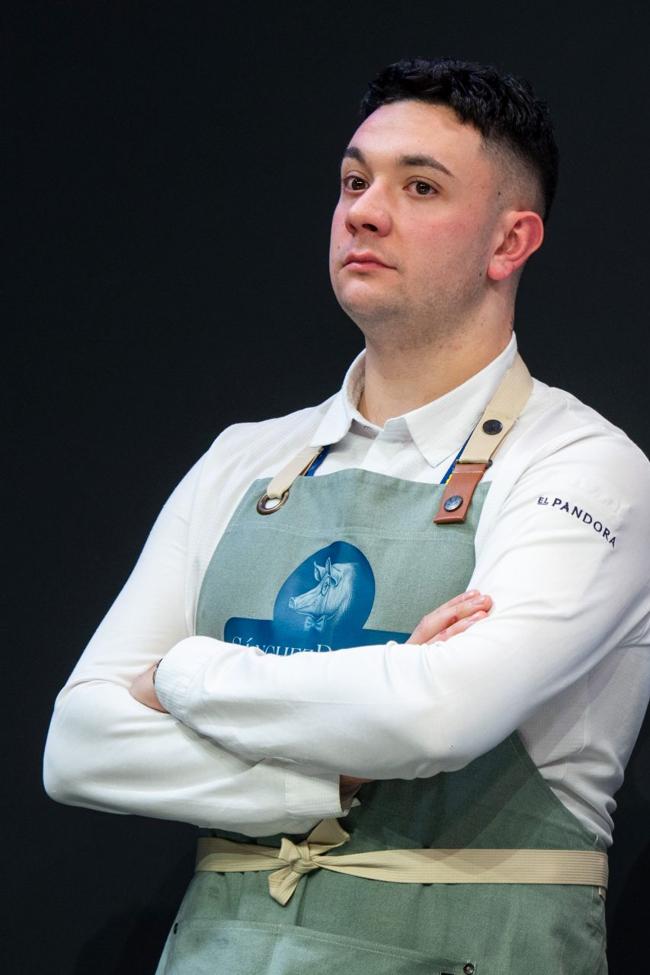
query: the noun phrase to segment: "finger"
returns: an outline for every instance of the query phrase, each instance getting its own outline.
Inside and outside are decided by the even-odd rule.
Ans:
[[[490,596],[479,593],[466,599],[461,601],[453,608],[455,616],[458,620],[468,618],[476,612],[480,610],[486,611],[491,609],[492,601]]]
[[[453,606],[470,598],[481,595],[480,590],[473,589],[461,593],[444,603],[438,608],[443,609],[450,606]]]
[[[485,608],[490,600],[489,596],[484,595],[476,591],[462,594],[449,601],[423,617],[421,623],[430,626],[439,626],[445,620],[451,622],[455,619],[469,616],[479,608]]]
[[[443,642],[454,636],[467,630],[477,622],[483,619],[487,618],[488,612],[479,610],[467,618],[458,621],[439,633],[434,637],[428,641],[428,643]]]
[[[488,611],[491,607],[492,601],[490,597],[477,593],[468,593],[455,598],[424,617],[417,626],[407,643],[420,643],[429,642],[439,633],[460,620],[469,617],[478,610]]]
[[[441,611],[445,611],[449,609],[465,602],[473,598],[481,596],[480,590],[473,589],[461,593],[437,607],[432,613],[436,613]],[[431,613],[426,615],[432,615]]]

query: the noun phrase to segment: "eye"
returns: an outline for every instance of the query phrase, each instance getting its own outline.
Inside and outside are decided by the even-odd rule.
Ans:
[[[414,188],[416,196],[433,196],[437,195],[438,191],[434,186],[423,180],[414,180],[407,185]]]
[[[352,192],[361,192],[366,186],[366,181],[357,175],[353,174],[350,174],[342,178],[342,184],[345,189]]]

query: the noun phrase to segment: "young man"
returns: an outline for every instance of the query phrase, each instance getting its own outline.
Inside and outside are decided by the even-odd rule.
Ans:
[[[340,198],[332,225],[331,278],[339,303],[364,332],[367,350],[352,364],[341,391],[325,403],[286,417],[228,428],[177,488],[161,514],[133,573],[57,700],[45,758],[45,787],[59,801],[196,823],[206,829],[195,874],[165,948],[159,972],[330,973],[345,967],[369,973],[605,973],[603,902],[615,794],[641,723],[650,688],[648,572],[650,471],[646,459],[624,434],[567,393],[531,380],[517,352],[512,330],[517,282],[527,259],[540,246],[556,182],[557,155],[547,112],[527,85],[484,66],[443,60],[401,62],[384,70],[365,96],[362,122],[343,155]]]

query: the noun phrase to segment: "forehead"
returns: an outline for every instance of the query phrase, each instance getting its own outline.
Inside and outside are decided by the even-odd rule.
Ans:
[[[487,169],[490,164],[480,132],[471,125],[462,123],[450,107],[412,100],[396,102],[381,106],[360,124],[349,143],[361,150],[370,163],[387,164],[403,155],[432,155],[458,176],[470,170]]]

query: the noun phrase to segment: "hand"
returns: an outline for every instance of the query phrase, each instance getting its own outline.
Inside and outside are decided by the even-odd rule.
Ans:
[[[157,664],[154,664],[135,678],[129,690],[131,695],[140,703],[148,707],[164,713],[168,713],[159,700],[156,693],[153,680]]]
[[[359,778],[345,775],[341,775],[339,785],[340,797],[341,805],[344,807],[349,804],[356,793],[362,784],[373,781],[371,779]]]
[[[420,644],[444,641],[455,635],[463,632],[475,623],[486,617],[492,606],[492,599],[476,590],[471,590],[455,597],[425,616],[418,624],[406,643],[411,644]]]

